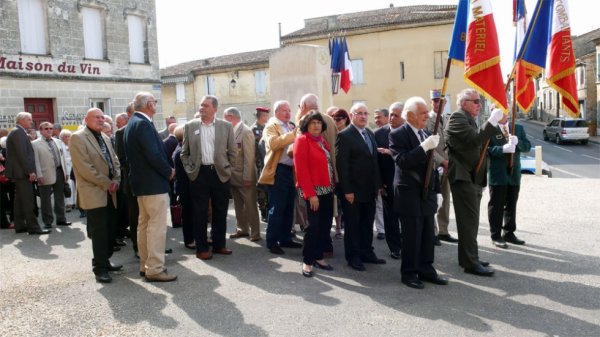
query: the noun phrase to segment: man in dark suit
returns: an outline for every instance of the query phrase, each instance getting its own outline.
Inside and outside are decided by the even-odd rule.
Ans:
[[[355,103],[351,109],[351,124],[339,133],[336,143],[336,159],[338,163],[344,163],[338,167],[340,194],[342,198],[343,216],[345,227],[344,245],[345,249],[345,257],[350,267],[360,271],[366,270],[363,263],[385,264],[385,260],[379,258],[375,255],[372,244],[373,234],[372,228],[374,219],[376,197],[382,185],[378,166],[376,142],[372,131],[366,128],[369,114],[367,106],[362,103]]]
[[[165,127],[163,130],[159,131],[159,135],[161,139],[161,140],[165,140],[171,133],[169,130],[169,126],[174,123],[176,123],[176,120],[174,116],[167,116],[169,117],[165,118]]]
[[[424,185],[427,168],[427,153],[435,148],[439,142],[439,135],[427,135],[424,131],[429,116],[426,102],[420,97],[411,97],[406,102],[401,116],[407,121],[403,126],[393,131],[390,135],[390,149],[393,154],[396,167],[394,182],[395,190],[395,207],[400,219],[402,230],[402,263],[401,268],[402,282],[411,288],[424,289],[423,281],[444,285],[448,283],[447,279],[439,277],[433,265],[434,257],[434,216],[437,209],[437,194],[441,192],[436,170],[432,169],[430,182],[424,191]]]
[[[488,218],[490,226],[491,238],[495,246],[502,248],[508,248],[507,242],[519,245],[524,245],[525,241],[518,239],[514,233],[516,229],[516,207],[520,189],[521,171],[520,156],[521,152],[530,152],[531,144],[526,135],[522,125],[515,124],[514,135],[511,135],[508,124],[507,115],[498,124],[499,134],[491,138],[488,148],[490,163],[488,176],[490,199],[488,205]],[[513,166],[509,168],[508,163],[510,156],[513,156]],[[504,228],[504,235],[501,234]]]
[[[37,221],[34,211],[34,198],[32,184],[36,179],[35,153],[26,130],[31,128],[33,123],[31,114],[27,112],[19,112],[16,117],[16,127],[8,134],[6,145],[7,150],[5,176],[14,180],[16,189],[14,207],[14,228],[16,233],[21,233],[26,231],[30,234],[47,234],[51,232],[50,230],[42,230]]]
[[[73,167],[76,177],[80,208],[87,210],[87,223],[88,235],[92,241],[93,260],[92,258],[93,271],[98,282],[109,283],[112,279],[108,272],[121,270],[122,266],[111,264],[109,260],[113,252],[113,245],[116,232],[116,220],[117,192],[120,180],[120,166],[109,137],[101,132],[105,123],[103,112],[97,108],[88,109],[84,122],[86,126],[73,134],[69,144]]]
[[[474,89],[465,89],[458,94],[457,105],[461,108],[451,115],[445,128],[445,134],[449,158],[448,178],[450,183],[456,218],[458,234],[458,255],[459,265],[464,268],[465,272],[481,276],[493,276],[494,270],[488,267],[488,263],[479,261],[477,240],[482,192],[487,183],[486,176],[486,160],[482,161],[479,170],[480,156],[484,145],[489,138],[497,133],[496,126],[504,113],[500,109],[493,110],[487,122],[478,128],[475,118],[479,115],[481,104],[480,95]]]
[[[177,127],[177,123],[172,123],[167,127],[169,134],[163,141],[165,148],[165,152],[167,156],[170,166],[174,168],[174,163],[172,158],[175,150],[179,143],[174,135],[174,131]],[[171,219],[172,227],[175,228],[181,227],[181,217],[176,215],[177,209],[177,200],[176,196],[174,192],[174,180],[171,180],[169,186],[170,184],[170,189],[169,194],[171,210]]]
[[[385,233],[385,238],[390,251],[390,257],[394,259],[400,259],[400,254],[401,242],[400,225],[398,217],[394,209],[394,192],[393,183],[395,171],[395,166],[391,151],[389,147],[390,142],[389,137],[391,130],[401,127],[401,119],[395,117],[393,126],[391,121],[384,125],[374,131],[374,135],[376,140],[378,155],[378,163],[383,186],[382,198],[383,214],[383,218]],[[403,103],[396,102],[390,106],[390,110],[393,108],[402,110]]]
[[[137,197],[139,210],[138,233],[138,246],[140,261],[140,274],[145,276],[146,280],[150,282],[168,282],[176,280],[177,276],[167,274],[164,264],[165,240],[166,240],[167,210],[169,206],[169,182],[175,175],[174,169],[170,166],[164,149],[164,145],[152,123],[152,118],[156,113],[157,101],[151,93],[141,92],[134,97],[134,113],[126,127],[124,137],[125,148],[130,170],[129,178],[132,191]]]
[[[202,98],[199,111],[200,119],[193,120],[185,124],[181,155],[182,164],[190,180],[190,191],[194,212],[194,233],[196,248],[196,258],[203,260],[211,259],[214,254],[231,255],[232,251],[226,247],[226,220],[229,201],[230,180],[232,167],[236,154],[236,147],[233,134],[233,127],[229,122],[216,118],[218,103],[217,97],[209,95]],[[212,203],[212,237],[213,243],[212,254],[209,250],[207,239],[207,231],[209,199]]]

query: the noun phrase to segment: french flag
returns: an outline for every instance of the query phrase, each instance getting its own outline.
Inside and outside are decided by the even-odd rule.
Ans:
[[[546,83],[562,95],[562,107],[568,114],[574,117],[579,116],[579,108],[575,75],[575,60],[571,34],[567,0],[538,0],[536,7],[519,53],[515,69],[521,67],[524,76],[517,74],[515,78],[518,89],[530,84],[519,81],[533,82],[533,79],[546,69]],[[525,103],[527,97],[523,98],[517,97],[517,103],[521,100]]]
[[[467,19],[465,49],[465,55],[464,59],[465,71],[464,75],[465,81],[478,90],[484,96],[494,103],[506,113],[507,111],[507,101],[503,78],[500,65],[500,54],[496,28],[491,5],[490,0],[471,0],[469,6]]]
[[[350,90],[352,79],[353,81],[352,67],[347,44],[345,36],[341,42],[342,50],[342,54],[343,60],[341,64],[341,75],[340,86],[346,93]]]

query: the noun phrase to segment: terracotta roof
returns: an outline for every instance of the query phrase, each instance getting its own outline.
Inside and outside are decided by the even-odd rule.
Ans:
[[[193,73],[197,74],[202,73],[215,72],[215,70],[225,69],[234,67],[239,68],[247,66],[257,65],[263,63],[268,63],[270,54],[278,49],[269,49],[265,50],[261,50],[208,58],[194,61],[187,62],[164,68],[160,70],[160,75],[163,80],[166,77],[179,77],[189,75]]]
[[[596,49],[596,43],[593,41],[600,38],[600,29],[596,29],[581,35],[573,37],[573,45],[575,56],[576,58],[580,58],[591,53],[595,53]]]
[[[394,7],[375,10],[305,19],[305,27],[301,29],[281,37],[282,43],[294,43],[299,41],[323,37],[330,33],[345,31],[348,33],[354,31],[385,29],[402,27],[421,26],[436,24],[442,24],[453,23],[457,6],[455,5],[421,5],[417,6]]]

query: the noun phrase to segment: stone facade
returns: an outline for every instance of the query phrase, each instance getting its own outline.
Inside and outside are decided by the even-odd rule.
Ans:
[[[47,54],[26,54],[21,49],[21,33],[19,23],[18,0],[4,0],[0,9],[0,124],[10,127],[17,112],[27,110],[25,102],[29,99],[46,99],[51,103],[52,113],[46,118],[51,121],[72,125],[80,124],[82,117],[94,102],[101,101],[106,114],[112,116],[123,111],[138,91],[149,91],[160,98],[160,79],[158,63],[155,4],[154,0],[132,1],[102,0],[43,0],[43,11],[46,18]],[[82,7],[98,9],[102,15],[104,34],[104,57],[100,59],[86,59],[85,54]],[[145,62],[137,63],[130,62],[128,15],[142,18],[146,36]]]

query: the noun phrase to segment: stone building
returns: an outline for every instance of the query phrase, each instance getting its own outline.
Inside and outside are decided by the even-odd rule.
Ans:
[[[157,46],[155,4],[154,0],[131,1],[101,0],[6,0],[0,8],[0,127],[13,128],[15,115],[21,111],[31,112],[36,125],[43,121],[58,122],[72,129],[81,123],[83,116],[90,107],[99,107],[109,116],[122,112],[138,91],[148,91],[160,98],[160,81]]]
[[[456,9],[456,5],[420,6],[394,7],[369,11],[306,19],[304,28],[281,37],[280,41],[283,48],[294,45],[313,45],[327,47],[329,35],[340,34],[346,36],[355,75],[350,92],[333,95],[333,104],[348,109],[354,102],[363,101],[372,109],[387,107],[393,102],[416,95],[428,98],[430,88],[441,88]],[[278,99],[291,99],[292,106],[296,106],[295,96],[285,97],[271,97],[272,89],[268,87],[275,81],[280,83],[281,79],[272,79],[269,67],[269,59],[279,49],[271,49],[216,57],[179,64],[161,70],[163,106],[165,114],[172,114],[181,119],[189,119],[197,111],[200,97],[212,92],[220,98],[220,106],[225,107],[235,105],[243,111],[245,122],[252,122],[251,114],[256,106],[263,105],[268,106]],[[449,100],[455,109],[453,96],[468,85],[463,81],[463,69],[454,66],[447,87]],[[325,53],[322,62],[329,63],[329,56]]]

